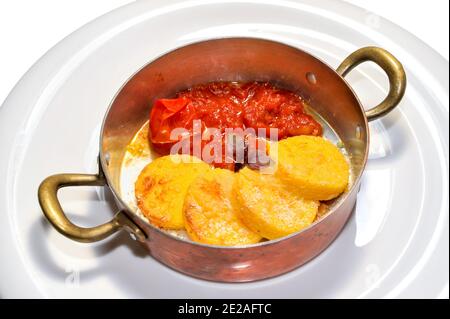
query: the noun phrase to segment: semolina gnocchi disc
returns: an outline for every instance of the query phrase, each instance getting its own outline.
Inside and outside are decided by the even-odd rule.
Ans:
[[[278,167],[274,175],[291,187],[295,188],[303,198],[314,200],[329,200],[338,196],[346,189],[349,179],[349,165],[346,159],[339,149],[329,141],[321,137],[313,136],[295,136],[283,140],[278,143]]]
[[[153,225],[167,229],[184,229],[183,212],[182,213],[185,195],[189,186],[199,173],[206,171],[211,170],[210,166],[196,158],[188,155],[168,155],[156,159],[145,167],[141,172],[135,184],[135,194],[138,206],[141,211]]]
[[[318,201],[304,199],[300,197],[295,193],[289,191],[284,184],[272,175],[261,174],[246,167],[239,171],[237,175],[234,190],[237,200],[240,205],[239,215],[243,222],[251,229],[267,239],[274,239],[282,237],[301,230],[310,225],[314,220],[318,210],[319,205]]]
[[[185,227],[190,238],[194,241],[207,244],[227,246],[236,246],[253,244],[258,242],[263,238],[247,228],[237,216],[237,208],[236,203],[232,189],[233,187],[235,173],[225,169],[216,168],[199,174],[189,187],[185,198],[184,209]]]

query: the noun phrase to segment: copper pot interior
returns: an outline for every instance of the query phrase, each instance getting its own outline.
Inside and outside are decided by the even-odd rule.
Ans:
[[[266,40],[246,38],[230,38],[195,43],[175,50],[146,65],[125,84],[113,101],[104,122],[102,131],[100,156],[102,167],[112,190],[120,201],[120,187],[119,182],[123,157],[126,147],[136,133],[148,119],[151,107],[155,99],[173,96],[176,92],[195,85],[212,81],[268,81],[278,86],[297,92],[307,101],[314,113],[318,114],[335,132],[344,144],[350,160],[353,177],[358,178],[361,173],[368,144],[368,132],[367,123],[359,102],[346,82],[330,67],[318,59],[299,49],[279,43]]]

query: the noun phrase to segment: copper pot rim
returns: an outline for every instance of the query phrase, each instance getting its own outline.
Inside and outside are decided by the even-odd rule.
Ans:
[[[272,245],[299,236],[308,231],[317,227],[343,206],[353,192],[355,192],[360,183],[361,178],[366,166],[369,152],[370,138],[368,120],[361,102],[355,91],[345,78],[326,62],[306,51],[294,46],[281,42],[269,39],[256,37],[237,37],[232,36],[228,37],[220,37],[190,42],[164,52],[142,66],[127,78],[112,98],[103,118],[100,133],[99,146],[99,166],[106,179],[106,185],[111,191],[116,199],[122,206],[126,208],[127,213],[132,215],[142,221],[153,230],[176,241],[206,248],[233,250],[239,250]],[[254,244],[238,246],[225,246],[206,244],[186,240],[170,234],[160,228],[153,225],[147,220],[135,213],[122,198],[118,191],[113,185],[107,170],[103,170],[107,165],[102,148],[103,135],[108,115],[118,95],[123,89],[133,78],[137,74],[142,70],[159,59],[173,52],[184,49],[186,47],[202,43],[226,40],[252,40],[266,42],[270,42],[288,47],[306,54],[317,60],[337,75],[340,80],[343,81],[354,97],[364,120],[364,127],[366,132],[365,149],[360,171],[354,178],[350,188],[338,197],[337,201],[329,212],[324,216],[303,229],[288,235],[276,239],[264,241]]]

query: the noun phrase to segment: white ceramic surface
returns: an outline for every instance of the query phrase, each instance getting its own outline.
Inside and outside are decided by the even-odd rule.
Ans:
[[[342,2],[324,1],[167,1],[138,1],[103,16],[72,34],[52,49],[25,74],[0,109],[0,297],[194,297],[217,298],[240,297],[256,298],[369,297],[448,297],[449,255],[448,146],[448,62],[412,35],[380,18],[375,25],[367,12]],[[114,94],[132,73],[150,60],[176,47],[198,40],[225,36],[254,36],[281,41],[307,50],[336,67],[345,56],[361,46],[378,45],[391,51],[405,65],[409,83],[406,96],[398,108],[381,120],[371,123],[371,152],[354,215],[336,241],[320,256],[297,270],[273,279],[243,284],[220,284],[194,279],[170,270],[153,259],[123,232],[96,244],[80,244],[65,238],[52,229],[44,218],[37,202],[37,188],[41,180],[54,172],[95,172],[100,122]],[[87,226],[108,220],[114,212],[112,197],[100,188],[72,188],[62,190],[60,196],[64,209],[75,222]],[[386,76],[376,67],[367,63],[351,73],[347,78],[366,106],[374,105],[387,94]]]

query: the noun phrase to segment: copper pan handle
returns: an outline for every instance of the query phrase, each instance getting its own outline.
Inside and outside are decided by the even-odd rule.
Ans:
[[[337,69],[337,72],[343,77],[360,64],[367,61],[372,61],[382,68],[388,76],[390,87],[387,97],[378,105],[366,111],[365,113],[369,121],[371,121],[381,117],[393,110],[400,102],[404,95],[407,83],[405,71],[401,63],[391,54],[386,50],[376,47],[364,47],[352,53],[341,63]]]
[[[106,184],[104,177],[100,175],[80,174],[58,174],[47,177],[40,185],[38,191],[38,196],[39,202],[44,214],[57,231],[63,235],[73,240],[86,243],[98,241],[103,239],[123,228],[134,234],[138,240],[145,240],[145,235],[139,227],[127,216],[121,211],[116,214],[112,220],[101,225],[89,228],[80,227],[72,223],[65,214],[61,206],[57,197],[57,193],[60,188],[70,186],[102,186]]]

